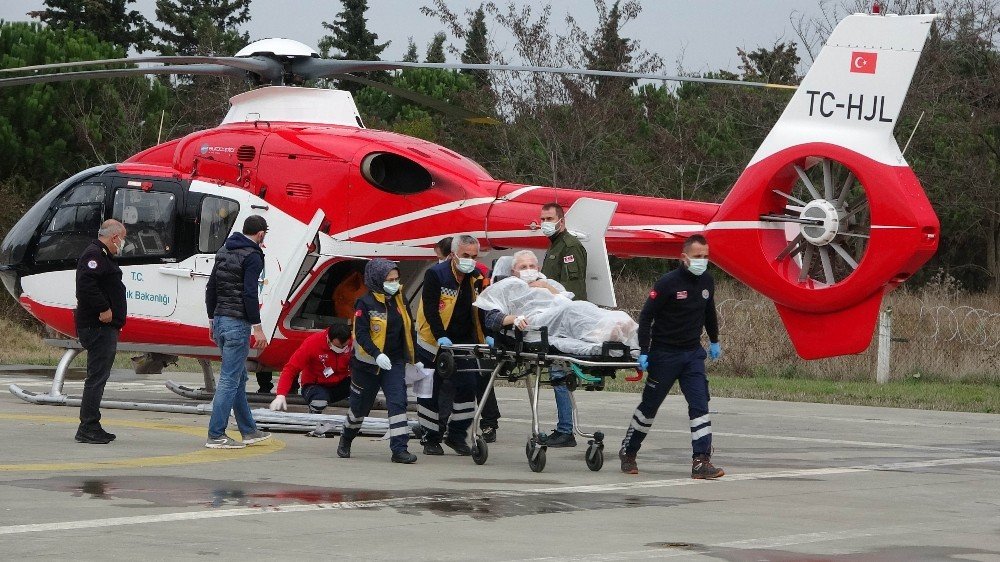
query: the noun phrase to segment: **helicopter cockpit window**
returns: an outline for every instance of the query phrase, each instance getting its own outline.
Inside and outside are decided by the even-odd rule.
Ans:
[[[135,189],[118,189],[115,194],[112,216],[124,224],[127,230],[126,240],[121,252],[122,257],[166,256],[173,252],[176,198],[174,194],[164,192],[146,191]]]
[[[39,262],[66,260],[76,260],[84,249],[96,236],[104,215],[105,186],[101,184],[84,184],[76,187],[63,197],[40,239],[35,259]]]
[[[216,253],[222,246],[229,235],[237,218],[240,209],[239,204],[235,201],[207,195],[203,200],[200,214],[199,253]]]

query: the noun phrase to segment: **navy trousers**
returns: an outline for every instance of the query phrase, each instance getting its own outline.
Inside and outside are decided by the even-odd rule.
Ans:
[[[640,404],[634,413],[623,442],[623,447],[628,454],[637,453],[651,426],[658,410],[676,380],[679,381],[680,387],[688,405],[693,455],[710,455],[712,448],[712,432],[708,406],[710,398],[707,378],[705,372],[706,351],[699,347],[691,350],[661,349],[650,350],[647,377]]]
[[[390,441],[390,448],[393,453],[406,452],[409,435],[406,413],[407,400],[405,380],[405,364],[403,360],[393,360],[391,369],[383,370],[376,366],[352,359],[351,364],[352,369],[348,415],[342,436],[349,441],[354,439],[360,431],[363,422],[373,406],[379,389],[383,391],[387,404]]]

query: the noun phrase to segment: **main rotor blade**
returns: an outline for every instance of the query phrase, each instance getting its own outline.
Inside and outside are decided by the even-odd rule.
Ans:
[[[393,95],[427,106],[447,115],[473,123],[481,124],[498,125],[499,121],[491,117],[485,116],[447,103],[443,101],[426,95],[403,89],[384,83],[348,74],[337,74],[330,77],[340,80],[347,80],[385,91]]]
[[[124,63],[122,64],[140,63],[187,64],[216,64],[240,69],[255,73],[269,79],[277,78],[281,75],[282,67],[280,63],[269,59],[233,57],[195,56],[141,56],[126,58],[68,62],[0,69],[0,74],[27,71],[52,70],[75,67]]]
[[[656,74],[580,69],[574,68],[484,64],[400,62],[384,61],[365,61],[309,58],[292,61],[291,66],[294,72],[306,79],[316,79],[344,73],[412,68],[425,68],[450,70],[519,71],[637,79],[642,79],[734,85],[795,90],[798,86],[710,78],[677,76]]]
[[[106,78],[127,76],[146,75],[173,74],[212,75],[241,77],[245,75],[245,71],[227,66],[203,64],[205,65],[180,65],[139,68],[103,70],[73,72],[0,79],[0,88],[31,84],[62,82],[84,79]]]

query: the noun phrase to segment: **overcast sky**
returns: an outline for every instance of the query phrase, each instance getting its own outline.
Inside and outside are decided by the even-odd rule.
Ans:
[[[737,71],[739,62],[736,52],[737,47],[750,50],[784,41],[797,41],[790,19],[793,13],[820,16],[819,0],[714,0],[706,2],[693,2],[686,0],[647,0],[639,18],[629,23],[622,33],[627,37],[638,40],[643,48],[660,55],[665,64],[664,73],[675,73],[679,59],[687,71],[702,72],[723,69]],[[314,48],[324,32],[321,21],[332,22],[343,7],[338,0],[253,0],[251,7],[252,20],[246,27],[252,38],[285,37],[300,41]],[[410,36],[416,43],[422,60],[428,44],[435,32],[446,31],[440,21],[420,14],[419,7],[430,4],[429,0],[369,0],[369,30],[378,34],[380,41],[392,41],[380,58],[387,60],[400,60],[405,52]],[[564,16],[570,11],[584,29],[592,30],[597,24],[596,10],[591,0],[550,0],[552,7],[551,30],[565,32]],[[43,0],[0,0],[0,18],[9,21],[26,20],[28,11],[42,9]],[[498,47],[510,56],[514,55],[510,37],[502,34],[496,25],[489,29]],[[448,6],[457,13],[480,6],[481,0],[447,0]],[[155,0],[138,0],[133,6],[153,20]],[[516,5],[542,6],[544,1],[513,0]],[[799,50],[806,66],[799,70],[805,70],[809,63],[806,52]],[[495,0],[498,5],[505,6],[509,0]]]

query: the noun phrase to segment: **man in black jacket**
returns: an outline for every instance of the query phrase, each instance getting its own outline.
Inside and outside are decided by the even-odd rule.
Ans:
[[[106,444],[117,438],[114,434],[106,432],[101,425],[100,404],[116,353],[119,332],[126,322],[126,293],[122,278],[122,272],[112,256],[119,255],[126,235],[126,228],[117,220],[107,220],[100,227],[97,238],[83,252],[78,262],[76,277],[76,289],[77,305],[74,316],[79,341],[87,352],[87,372],[80,409],[80,423],[75,438],[79,443]]]
[[[648,374],[640,404],[634,413],[620,450],[621,470],[629,474],[638,474],[636,455],[654,420],[656,413],[675,381],[679,383],[688,406],[693,454],[692,479],[712,479],[724,476],[724,471],[711,463],[712,430],[708,407],[709,391],[704,362],[706,354],[717,360],[721,356],[717,317],[714,301],[714,280],[706,271],[709,253],[708,243],[702,235],[693,235],[685,241],[682,254],[683,266],[661,277],[654,286],[640,314],[638,337],[640,348],[639,365]],[[707,331],[711,343],[708,354],[701,345],[702,330]]]
[[[268,343],[261,324],[258,294],[260,278],[264,267],[264,255],[260,247],[267,231],[267,223],[263,217],[251,214],[244,223],[242,233],[233,233],[216,255],[215,264],[206,288],[206,303],[209,320],[209,333],[220,348],[222,361],[217,387],[214,395],[206,448],[237,449],[269,439],[271,434],[259,430],[252,416],[247,399],[245,386],[248,378],[246,363],[250,347],[251,329],[254,337],[254,347],[262,351]],[[238,441],[227,436],[225,432],[231,410],[244,440]]]

